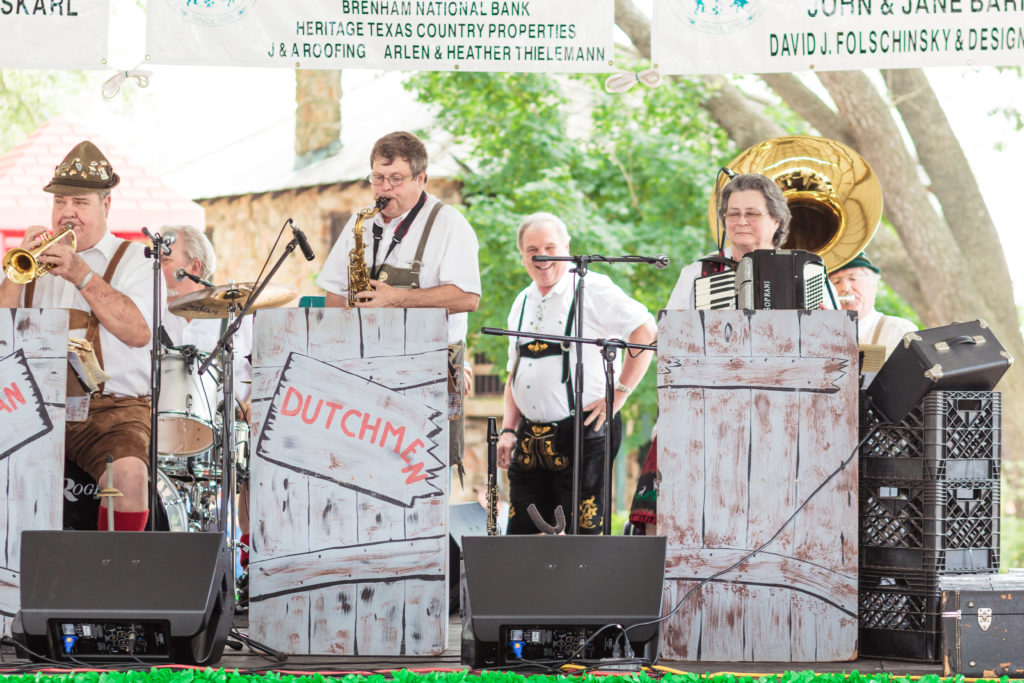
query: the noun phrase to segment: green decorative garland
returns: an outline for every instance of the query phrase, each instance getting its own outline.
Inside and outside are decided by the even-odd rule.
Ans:
[[[560,675],[526,675],[502,671],[474,673],[462,670],[412,671],[405,669],[381,673],[351,673],[336,675],[293,673],[283,671],[255,674],[242,673],[237,670],[162,667],[144,671],[87,671],[68,673],[31,673],[3,676],[0,683],[578,683],[605,683],[612,674],[623,683],[911,683],[962,683],[975,680],[959,676],[945,678],[935,675],[913,676],[882,673],[863,675],[855,671],[844,673],[785,672],[780,674],[696,673],[679,672],[659,667],[648,673],[617,674],[583,673],[576,675],[570,670]],[[1018,680],[1004,676],[997,680],[1003,683]]]

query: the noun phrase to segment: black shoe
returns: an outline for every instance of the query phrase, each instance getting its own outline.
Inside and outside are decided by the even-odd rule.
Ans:
[[[237,579],[236,588],[236,600],[235,613],[247,613],[249,606],[249,581],[248,572],[244,571]]]

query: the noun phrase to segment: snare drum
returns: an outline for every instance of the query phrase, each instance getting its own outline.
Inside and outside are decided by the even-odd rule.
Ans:
[[[219,455],[221,449],[219,441],[221,432],[219,415],[215,422],[216,428],[215,435],[218,440],[211,448],[192,456],[182,457],[175,454],[158,456],[158,466],[161,471],[172,477],[189,480],[219,480],[222,473],[222,465]],[[235,420],[234,425],[234,461],[237,472],[248,472],[249,436],[249,425],[243,420]]]
[[[214,420],[216,413],[220,380],[219,370],[211,365],[208,371],[201,376],[197,375],[199,367],[208,355],[196,352],[185,353],[178,349],[168,349],[161,357],[161,384],[158,408],[159,420],[158,452],[163,455],[182,457],[192,456],[211,449],[214,438]]]

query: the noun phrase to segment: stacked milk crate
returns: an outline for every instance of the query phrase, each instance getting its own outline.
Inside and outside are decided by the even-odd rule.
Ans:
[[[899,424],[885,424],[882,414],[867,403],[861,409],[861,437],[869,436],[860,449],[860,589],[859,608],[860,656],[937,661],[941,650],[940,574],[994,573],[999,569],[1000,393],[989,391],[932,391]]]

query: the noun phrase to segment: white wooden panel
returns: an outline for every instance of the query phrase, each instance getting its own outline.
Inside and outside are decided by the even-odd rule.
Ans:
[[[250,618],[249,625],[251,638],[269,646],[289,653],[310,651],[309,628],[310,593],[300,593],[254,601],[250,602]],[[258,575],[250,574],[250,588]],[[301,624],[304,628],[295,628],[296,624]]]
[[[659,419],[657,445],[659,470],[663,481],[658,493],[658,531],[678,546],[686,548],[701,547],[703,543],[702,526],[694,517],[703,513],[707,491],[704,442],[705,406],[704,391],[691,389],[687,390],[660,390],[659,395],[662,404],[674,406],[673,419]],[[663,482],[677,482],[666,487]]]
[[[448,586],[446,581],[437,581],[410,580],[405,582],[406,592],[406,607],[404,628],[406,640],[404,650],[411,652],[434,652],[443,651],[447,645],[446,640],[447,636],[440,620],[435,617],[440,614],[447,614],[447,604]]]
[[[661,655],[667,659],[739,661],[837,661],[856,655],[856,583],[857,495],[855,459],[843,467],[856,443],[856,333],[846,312],[742,311],[666,312],[659,325],[659,466],[662,481],[659,493],[659,528],[669,539],[666,581],[672,607],[697,580],[722,573],[687,599],[663,629]]]
[[[319,590],[310,591],[311,611],[310,651],[343,655],[355,652],[355,623],[356,585],[341,585]]]
[[[418,401],[436,423],[431,440],[446,465],[447,421],[433,419],[447,413],[445,317],[442,311],[309,309],[300,313],[279,310],[257,319],[256,344],[267,346],[254,354],[253,411],[264,444],[274,444],[274,454],[258,448],[253,458],[254,550],[251,563],[251,626],[268,645],[296,654],[387,655],[438,655],[447,646],[447,471],[439,470],[427,495],[400,506],[375,493],[375,473],[367,471],[360,481],[367,492],[358,492],[327,475],[345,466],[346,451],[290,437],[281,443],[285,423],[269,411],[273,402],[293,352],[328,365],[322,367],[359,379],[360,391],[346,393],[345,400],[360,401],[368,386],[375,392],[394,391],[395,401],[374,404],[381,410]],[[319,367],[304,361],[302,381],[315,377],[307,369]],[[318,382],[324,397],[337,384]],[[337,458],[335,463],[321,463],[323,457]]]
[[[308,478],[309,513],[308,537],[309,547],[314,549],[353,545],[359,542],[356,527],[349,522],[356,513],[358,493],[317,478]]]
[[[382,582],[358,584],[357,599],[357,653],[362,654],[399,655],[404,654],[403,649],[404,611],[406,600],[406,582],[380,583]]]
[[[0,359],[20,351],[27,373],[25,377],[39,390],[40,410],[22,424],[27,439],[49,420],[50,430],[20,446],[0,461],[0,540],[0,606],[3,634],[8,636],[10,619],[20,607],[20,568],[21,532],[28,529],[57,530],[62,527],[62,484],[63,480],[67,335],[67,311],[55,309],[0,309]],[[18,444],[22,439],[12,440],[12,445]],[[20,386],[23,396],[27,388]]]

